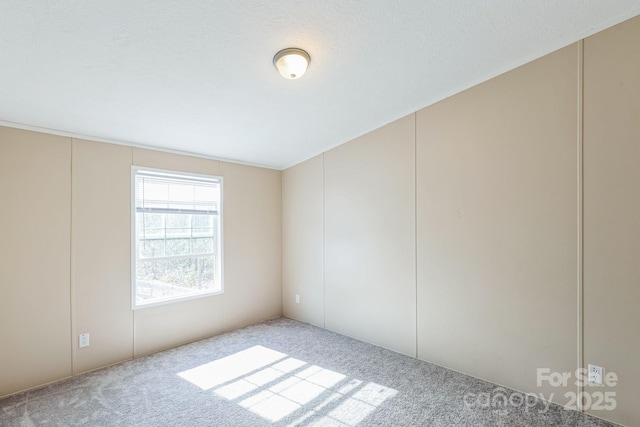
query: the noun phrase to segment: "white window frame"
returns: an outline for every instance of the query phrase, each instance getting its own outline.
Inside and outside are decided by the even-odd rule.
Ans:
[[[224,293],[224,260],[223,249],[224,245],[223,226],[223,176],[208,175],[179,171],[138,166],[132,166],[131,169],[131,306],[132,310],[136,310],[163,305],[207,297]],[[219,181],[220,191],[220,197],[218,211],[218,218],[219,224],[217,244],[217,260],[219,260],[219,271],[220,289],[201,292],[185,296],[169,298],[144,304],[136,304],[136,285],[137,279],[136,268],[138,256],[136,217],[136,175],[140,172],[146,172],[170,175],[187,178],[192,177],[196,179],[215,180]]]

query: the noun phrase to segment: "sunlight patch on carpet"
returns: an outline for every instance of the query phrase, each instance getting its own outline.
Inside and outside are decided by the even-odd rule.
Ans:
[[[255,346],[250,348],[186,371],[177,374],[203,390],[211,390],[217,396],[229,400],[271,422],[277,422],[293,414],[299,417],[290,425],[297,425],[306,420],[317,422],[323,425],[356,426],[384,402],[397,394],[396,390],[370,382],[365,384],[357,379],[349,379],[346,375],[290,357],[283,353],[261,346]]]
[[[284,354],[258,345],[250,348],[186,371],[180,372],[179,376],[204,390],[208,390],[214,387],[245,375],[258,369],[271,364],[287,356]]]

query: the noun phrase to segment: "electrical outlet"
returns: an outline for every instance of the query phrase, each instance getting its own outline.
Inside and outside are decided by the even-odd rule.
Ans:
[[[79,346],[80,348],[87,347],[91,344],[90,343],[89,333],[79,334]]]
[[[588,367],[588,380],[590,383],[599,384],[601,385],[603,382],[603,368],[599,366],[589,364]]]
[[[295,296],[295,300],[296,304],[299,304],[300,302],[300,297],[297,293]]]

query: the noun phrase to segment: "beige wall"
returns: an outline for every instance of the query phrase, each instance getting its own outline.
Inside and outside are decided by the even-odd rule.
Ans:
[[[71,145],[69,139],[55,136],[0,127],[0,222],[3,226],[0,242],[0,369],[0,396],[63,378],[71,375],[70,266]]]
[[[577,367],[577,190],[579,45],[575,44],[427,108],[417,113],[418,343],[419,358],[523,391],[554,395],[556,403],[565,404],[564,392],[577,390],[575,386],[565,388],[537,387],[537,368],[548,368],[555,372],[573,372]]]
[[[241,327],[268,318],[282,315],[282,221],[281,172],[277,171],[234,164],[225,162],[221,165],[224,182],[224,271],[225,291],[223,300],[224,328],[228,330]]]
[[[0,329],[2,341],[0,356],[0,397],[69,376],[205,337],[282,314],[281,257],[281,172],[206,159],[49,135],[0,127],[0,195],[3,201],[0,222],[5,225],[0,245],[3,264],[0,274],[3,296],[0,300]],[[224,176],[224,256],[225,292],[218,295],[131,311],[131,192],[131,165]],[[77,335],[90,332],[90,347],[78,348]]]
[[[313,324],[412,356],[416,356],[415,183],[415,115],[413,114],[283,171],[283,276],[284,316]],[[296,304],[294,295],[300,295],[300,303]]]
[[[584,362],[599,365],[621,377],[616,388],[584,388],[588,393],[615,391],[616,409],[589,411],[593,415],[629,425],[640,425],[639,394],[640,326],[640,263],[640,124],[640,18],[636,18],[503,75],[416,113],[416,137],[400,129],[410,119],[404,118],[324,154],[324,165],[320,156],[283,172],[283,211],[285,315],[313,323],[325,312],[325,327],[411,355],[409,334],[416,332],[419,358],[527,392],[541,393],[561,404],[570,404],[564,393],[576,391],[574,371]],[[536,386],[536,368],[572,374],[567,387]],[[293,304],[292,297],[297,292],[314,296],[309,304]],[[406,234],[411,232],[413,214],[417,222],[414,252]],[[381,262],[393,244],[399,248],[389,264]],[[413,188],[416,193],[414,214],[406,208]],[[394,276],[400,290],[398,296],[389,293]],[[413,169],[412,161],[416,162],[416,181],[406,180]],[[324,251],[325,265],[312,257]],[[391,181],[407,186],[399,194]],[[324,241],[317,236],[322,223],[325,229]],[[375,203],[377,188],[383,188],[383,196]],[[405,150],[416,143],[415,157]],[[406,273],[418,272],[412,283]],[[386,209],[397,203],[396,212]]]
[[[585,39],[584,48],[584,313],[584,362],[605,367],[605,372],[617,373],[619,380],[618,386],[599,388],[599,392],[616,392],[617,410],[605,415],[600,410],[590,412],[627,425],[640,425],[640,308],[640,49],[640,17]]]
[[[415,337],[415,183],[415,126],[414,115],[410,115],[330,151],[324,154],[325,229],[325,325],[329,329],[373,343],[415,357],[416,346]]]
[[[325,327],[324,300],[324,195],[323,155],[319,155],[284,171],[282,179],[283,209],[283,243],[283,310],[285,316],[321,327]],[[299,295],[300,302],[296,303],[295,295]]]
[[[131,298],[130,282],[131,272],[131,244],[130,231],[131,225],[130,200],[131,148],[109,144],[74,139],[72,145],[72,219],[72,280],[74,320],[73,327],[73,338],[82,333],[90,333],[90,347],[78,348],[75,337],[72,347],[75,354],[74,363],[74,374],[132,358],[133,354],[133,315],[130,302]]]

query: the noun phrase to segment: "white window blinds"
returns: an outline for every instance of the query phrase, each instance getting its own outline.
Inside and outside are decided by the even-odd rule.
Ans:
[[[219,210],[220,190],[220,180],[215,178],[196,177],[192,176],[184,177],[179,175],[163,174],[138,170],[135,176],[135,204],[136,212],[143,213],[169,213],[217,215]]]

